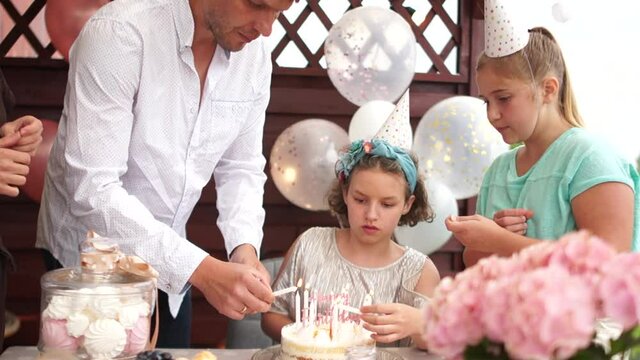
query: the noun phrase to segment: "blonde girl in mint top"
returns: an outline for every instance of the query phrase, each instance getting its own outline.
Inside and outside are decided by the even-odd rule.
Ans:
[[[492,254],[507,256],[539,241],[557,239],[566,233],[578,229],[586,229],[599,236],[621,251],[638,249],[639,178],[635,167],[612,150],[612,147],[583,129],[561,50],[550,32],[543,28],[530,29],[528,43],[523,49],[506,56],[492,57],[482,54],[477,65],[477,83],[480,96],[486,101],[489,121],[508,144],[524,143],[497,158],[485,175],[478,198],[476,215],[446,219],[447,228],[465,245],[464,261],[467,266],[474,264],[479,258]]]

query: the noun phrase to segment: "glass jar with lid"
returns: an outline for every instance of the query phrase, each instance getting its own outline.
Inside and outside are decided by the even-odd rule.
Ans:
[[[55,359],[131,359],[148,346],[150,334],[150,321],[156,299],[156,286],[154,277],[149,275],[149,271],[132,271],[131,258],[125,256],[119,252],[115,243],[107,239],[99,238],[100,242],[91,241],[88,246],[84,242],[81,257],[82,267],[66,268],[46,272],[41,279],[42,290],[40,332],[38,347],[42,358]]]

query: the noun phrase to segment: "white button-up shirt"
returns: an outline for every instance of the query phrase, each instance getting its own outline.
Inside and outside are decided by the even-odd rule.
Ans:
[[[201,101],[200,84],[191,47],[195,26],[187,0],[130,0],[109,3],[89,20],[71,49],[68,83],[57,137],[50,154],[38,224],[37,246],[48,249],[65,266],[79,265],[79,246],[90,228],[103,236],[117,239],[124,253],[137,255],[152,265],[161,274],[157,286],[168,293],[179,294],[186,289],[188,280],[207,253],[186,239],[185,225],[205,186],[214,175],[217,193],[218,226],[224,236],[227,253],[244,242],[260,248],[264,218],[262,203],[265,179],[262,137],[266,107],[268,103],[271,69],[270,52],[262,38],[248,44],[241,52],[230,53],[218,47],[209,68]],[[170,297],[172,313],[176,314],[182,297]]]

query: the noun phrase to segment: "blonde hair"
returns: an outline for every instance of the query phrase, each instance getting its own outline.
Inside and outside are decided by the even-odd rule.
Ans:
[[[565,120],[573,127],[584,127],[583,122],[577,108],[577,104],[564,58],[561,49],[553,36],[546,28],[538,27],[529,30],[529,43],[521,50],[513,54],[496,58],[492,58],[483,53],[479,57],[476,68],[477,72],[485,67],[490,66],[501,75],[529,82],[532,77],[535,84],[542,81],[545,76],[551,74],[559,80],[560,89],[559,102],[560,112]]]

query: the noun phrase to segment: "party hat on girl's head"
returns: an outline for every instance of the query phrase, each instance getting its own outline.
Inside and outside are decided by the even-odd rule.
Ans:
[[[407,90],[397,103],[394,110],[373,138],[374,139],[381,139],[386,141],[390,144],[410,151],[412,143],[412,131],[410,123],[409,100],[409,90]]]
[[[506,56],[514,53],[522,49],[527,45],[529,37],[528,29],[522,17],[522,12],[518,10],[518,0],[484,0],[485,42],[485,47],[484,51],[486,55],[492,58]]]

